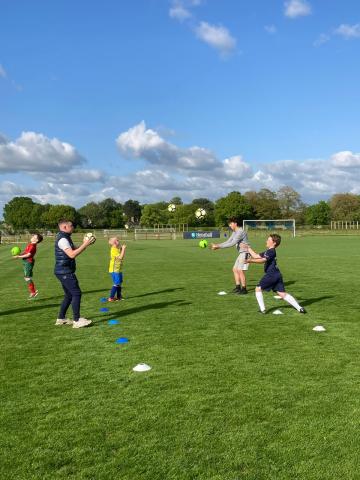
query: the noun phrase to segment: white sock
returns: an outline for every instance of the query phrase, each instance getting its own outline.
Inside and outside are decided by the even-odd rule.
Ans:
[[[261,311],[265,311],[265,306],[262,291],[255,291],[256,298],[259,305],[259,307]]]
[[[289,294],[286,294],[284,298],[283,299],[291,305],[298,311],[300,311],[301,307],[297,302],[295,298]]]

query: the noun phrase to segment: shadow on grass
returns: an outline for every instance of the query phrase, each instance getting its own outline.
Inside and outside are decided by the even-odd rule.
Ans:
[[[319,301],[334,298],[334,296],[332,295],[327,295],[329,296],[325,296],[310,298],[305,300],[299,303],[303,306],[311,305],[311,304],[319,302]]]
[[[96,324],[106,322],[110,319],[119,316],[123,318],[127,316],[141,312],[144,312],[150,310],[154,310],[166,308],[172,305],[175,306],[180,306],[191,305],[191,302],[185,302],[181,300],[174,300],[176,301],[154,303],[122,310],[115,311],[107,314],[105,318],[102,315],[102,319],[94,322]],[[100,315],[98,315],[92,318],[98,318]]]
[[[62,299],[64,296],[64,294],[60,294],[60,295],[55,296],[36,299],[36,303],[44,302],[46,301],[58,299]],[[103,292],[106,297],[108,290],[109,289],[104,289],[90,290],[82,291],[82,295],[88,294],[95,293]]]
[[[28,312],[32,312],[38,310],[56,307],[60,307],[58,303],[54,303],[45,305],[36,305],[35,302],[38,303],[36,300],[32,300],[27,307],[20,308],[9,310],[8,310],[1,312],[0,310],[0,316],[4,316],[19,313]]]
[[[128,299],[144,297],[153,295],[157,295],[157,294],[173,292],[179,290],[184,290],[184,287],[177,287],[175,288],[169,288],[161,290],[149,292],[143,294],[126,297]]]
[[[332,298],[334,298],[334,296],[323,296],[319,297],[316,297],[312,298],[302,301],[299,300],[299,304],[304,307],[305,307],[314,303],[320,302],[320,301]],[[295,309],[293,307],[285,301],[282,301],[279,305],[278,307],[272,307],[267,310],[267,313],[271,313],[279,308],[291,309]]]

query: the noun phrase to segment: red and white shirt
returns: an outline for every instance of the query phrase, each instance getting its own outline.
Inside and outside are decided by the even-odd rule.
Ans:
[[[30,243],[26,246],[26,247],[22,255],[30,253],[30,256],[26,258],[22,259],[30,263],[34,263],[34,257],[36,253],[36,244]]]

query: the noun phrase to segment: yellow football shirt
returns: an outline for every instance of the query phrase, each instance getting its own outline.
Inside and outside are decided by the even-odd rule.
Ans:
[[[121,272],[122,266],[122,260],[121,260],[117,258],[120,254],[121,253],[120,249],[114,246],[112,246],[110,252],[110,256],[109,273],[113,273],[113,272],[117,273]]]

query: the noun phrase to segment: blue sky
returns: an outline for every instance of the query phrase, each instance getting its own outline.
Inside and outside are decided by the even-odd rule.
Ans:
[[[309,202],[326,199],[339,190],[360,193],[360,118],[360,2],[353,0],[123,0],[90,1],[2,0],[0,20],[0,208],[15,195],[27,195],[40,202],[69,203],[78,206],[110,196],[120,201],[133,198],[143,202],[166,200],[177,194],[187,201],[200,196],[215,199],[233,190],[245,191],[266,188],[276,190],[283,185],[291,185]]]

